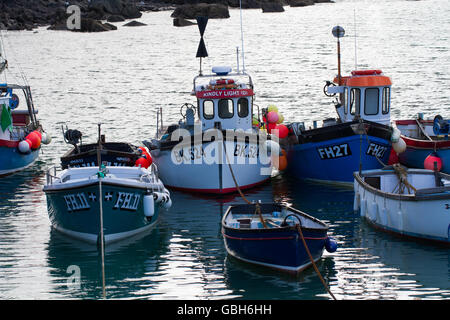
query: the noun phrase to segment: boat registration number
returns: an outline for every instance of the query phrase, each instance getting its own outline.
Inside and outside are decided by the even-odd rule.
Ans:
[[[318,148],[317,149],[320,159],[325,160],[338,158],[345,157],[351,155],[351,151],[349,146],[347,143],[343,143],[345,144],[334,145]]]
[[[216,158],[216,154],[220,154],[219,150],[223,147],[220,145],[211,145],[211,147],[206,147],[206,152],[202,146],[195,146],[174,150],[172,152],[173,155],[172,158],[176,164],[186,163],[190,163],[193,161],[202,159],[207,158],[209,162],[213,162]],[[233,153],[234,157],[241,158],[251,158],[256,159],[259,154],[259,149],[257,145],[250,145],[247,143],[235,143]]]
[[[378,158],[383,158],[388,148],[389,147],[381,145],[371,142],[373,143],[370,143],[367,149],[366,154],[369,155],[374,156]]]

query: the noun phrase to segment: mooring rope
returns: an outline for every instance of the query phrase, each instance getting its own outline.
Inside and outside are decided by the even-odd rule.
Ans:
[[[232,169],[231,164],[226,151],[225,141],[224,139],[222,140],[225,154],[228,166],[233,179],[235,185],[240,195],[244,200],[246,203],[252,205],[253,203],[248,200],[243,193],[240,188],[237,182],[236,178]],[[264,219],[263,219],[261,211],[260,205],[257,201],[257,203],[255,203],[255,214],[258,214],[259,217],[261,222],[262,223],[264,228],[267,228],[267,226]]]
[[[296,224],[297,231],[298,231],[302,240],[304,246],[311,262],[313,266],[313,267],[321,281],[327,291],[334,300],[337,300],[333,294],[330,290],[326,283],[317,267],[313,258],[310,252],[303,235],[300,224]]]

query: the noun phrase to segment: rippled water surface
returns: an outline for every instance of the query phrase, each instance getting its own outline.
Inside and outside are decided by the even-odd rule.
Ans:
[[[163,107],[165,123],[179,120],[179,107],[185,102],[194,102],[190,95],[192,80],[200,67],[195,55],[199,39],[198,27],[174,28],[169,12],[145,13],[141,19],[147,26],[135,28],[120,27],[114,32],[90,34],[49,31],[42,28],[35,32],[8,32],[3,35],[11,71],[7,77],[8,82],[21,82],[20,68],[28,78],[43,127],[53,136],[52,145],[42,147],[43,152],[33,167],[0,181],[0,299],[96,299],[102,297],[100,259],[97,248],[65,238],[50,229],[43,187],[46,168],[59,164],[59,158],[69,147],[62,141],[61,124],[82,130],[84,141],[95,141],[97,125],[100,121],[107,140],[126,141],[137,144],[155,134],[156,108]],[[392,119],[410,118],[422,111],[428,118],[439,114],[450,119],[450,35],[450,3],[446,0],[425,1],[340,1],[301,8],[289,8],[283,13],[262,14],[260,9],[243,11],[244,26],[245,64],[255,83],[256,103],[261,107],[276,104],[287,121],[311,121],[335,116],[333,106],[321,91],[325,80],[331,80],[337,72],[336,44],[330,29],[337,24],[344,26],[348,35],[341,41],[343,73],[348,73],[355,68],[355,19],[357,39],[357,68],[381,68],[392,80]],[[157,228],[147,234],[106,248],[106,290],[108,298],[181,299],[331,299],[312,268],[295,277],[244,264],[227,256],[220,231],[220,220],[228,205],[243,202],[237,194],[220,199],[173,192],[173,207],[163,215]],[[296,181],[284,176],[276,176],[268,184],[245,193],[250,200],[282,200],[331,224],[330,232],[339,242],[339,250],[333,254],[325,253],[318,266],[337,299],[450,299],[450,254],[448,249],[397,238],[372,229],[353,212],[353,190]],[[239,10],[231,10],[231,19],[209,21],[205,35],[209,56],[202,67],[207,70],[214,65],[236,65],[235,48],[240,45]],[[81,278],[80,288],[70,285],[71,266],[78,266]]]

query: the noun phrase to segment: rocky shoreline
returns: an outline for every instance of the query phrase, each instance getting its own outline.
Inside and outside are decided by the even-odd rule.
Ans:
[[[72,31],[93,32],[114,30],[118,28],[110,23],[140,18],[143,12],[152,11],[173,10],[171,17],[174,18],[174,26],[182,26],[194,24],[186,19],[193,19],[200,15],[207,15],[211,18],[229,18],[228,8],[239,8],[239,0],[0,0],[0,30],[32,30],[38,27],[47,26],[53,30],[67,30],[67,20],[70,16],[67,12],[67,7],[74,4],[80,8],[81,18],[81,27]],[[316,3],[335,2],[331,0],[242,0],[242,9],[252,9],[261,8],[263,12],[284,12],[284,6],[290,6],[295,7],[312,5]],[[130,25],[140,25],[134,22]]]

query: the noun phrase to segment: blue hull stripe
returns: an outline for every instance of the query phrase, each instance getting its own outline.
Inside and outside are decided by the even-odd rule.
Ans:
[[[367,141],[366,135],[360,140],[360,135],[355,135],[349,137],[339,138],[325,141],[293,145],[288,152],[288,171],[297,178],[302,179],[309,179],[353,183],[353,172],[358,171],[361,161],[363,170],[378,169],[384,167],[373,154],[378,154],[380,159],[384,164],[388,163],[391,146],[389,141],[377,137],[369,136]],[[362,150],[360,162],[360,149]]]

